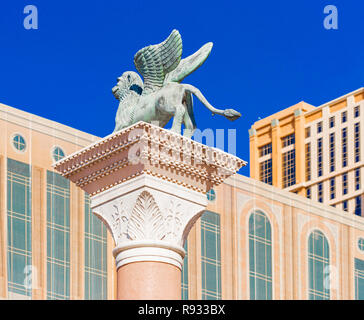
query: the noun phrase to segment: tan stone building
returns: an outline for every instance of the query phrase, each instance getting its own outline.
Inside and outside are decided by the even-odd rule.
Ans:
[[[253,178],[326,204],[334,206],[348,212],[361,216],[363,215],[363,199],[364,151],[362,139],[364,132],[363,124],[364,114],[364,87],[317,107],[302,102],[276,113],[253,124],[249,132],[250,136],[250,176]]]
[[[182,273],[182,298],[190,299],[364,299],[364,223],[363,218],[347,214],[341,210],[240,175],[235,175],[207,195],[209,202],[207,210],[192,229],[185,246],[187,252]],[[51,163],[94,142],[99,138],[52,121],[0,104],[0,298],[9,299],[115,299],[115,262],[111,252],[114,244],[109,232],[91,213],[89,207],[89,197],[77,187],[53,171]]]

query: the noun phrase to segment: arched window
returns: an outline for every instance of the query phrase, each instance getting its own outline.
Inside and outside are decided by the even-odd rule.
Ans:
[[[270,223],[266,215],[261,211],[256,211],[249,217],[249,270],[250,292],[250,299],[255,300],[272,300],[272,252],[271,229]]]
[[[64,159],[65,154],[63,150],[59,147],[54,147],[53,152],[52,150],[52,154],[54,161],[58,161],[62,159],[63,157]]]
[[[309,282],[309,300],[330,300],[330,282],[328,281],[329,277],[329,245],[327,240],[323,233],[319,230],[315,230],[310,234],[308,242],[308,260]]]

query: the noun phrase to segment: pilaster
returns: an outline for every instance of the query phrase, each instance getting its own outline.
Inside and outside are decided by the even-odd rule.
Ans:
[[[32,283],[32,300],[42,300],[46,299],[47,289],[47,252],[46,241],[47,237],[46,220],[47,209],[46,206],[46,173],[45,169],[33,166],[32,171],[32,227]]]
[[[282,149],[281,140],[279,123],[279,119],[273,119],[271,122],[272,147],[272,169],[273,181],[273,185],[279,188],[282,188],[283,183],[282,182],[282,158],[281,147]]]
[[[305,142],[304,117],[303,113],[301,109],[297,109],[294,114],[295,116],[294,122],[295,130],[295,145],[296,153],[295,151],[296,157],[296,183],[299,184],[305,182]]]
[[[70,297],[77,300],[84,299],[84,213],[84,199],[83,192],[73,184],[70,184],[70,197],[71,201],[70,206]]]
[[[250,177],[254,179],[259,180],[260,179],[259,174],[259,164],[258,159],[259,161],[258,142],[257,133],[255,129],[251,128],[249,131],[250,151]]]

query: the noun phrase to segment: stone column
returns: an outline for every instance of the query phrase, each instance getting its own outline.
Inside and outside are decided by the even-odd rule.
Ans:
[[[105,223],[112,235],[115,242],[113,253],[116,260],[117,272],[117,298],[122,300],[157,299],[181,299],[181,270],[185,253],[183,247],[185,241],[191,228],[207,206],[206,192],[240,169],[246,162],[214,148],[210,148],[174,133],[150,124],[140,122],[132,126],[113,134],[70,156],[56,163],[55,169],[91,195],[91,205],[93,212]]]

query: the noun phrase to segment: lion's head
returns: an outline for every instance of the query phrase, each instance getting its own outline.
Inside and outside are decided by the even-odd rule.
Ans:
[[[129,93],[132,91],[136,92],[137,94],[141,95],[141,94],[143,90],[143,82],[140,77],[136,72],[128,71],[122,74],[117,80],[117,85],[112,88],[112,92],[116,99],[120,101],[121,100]]]

